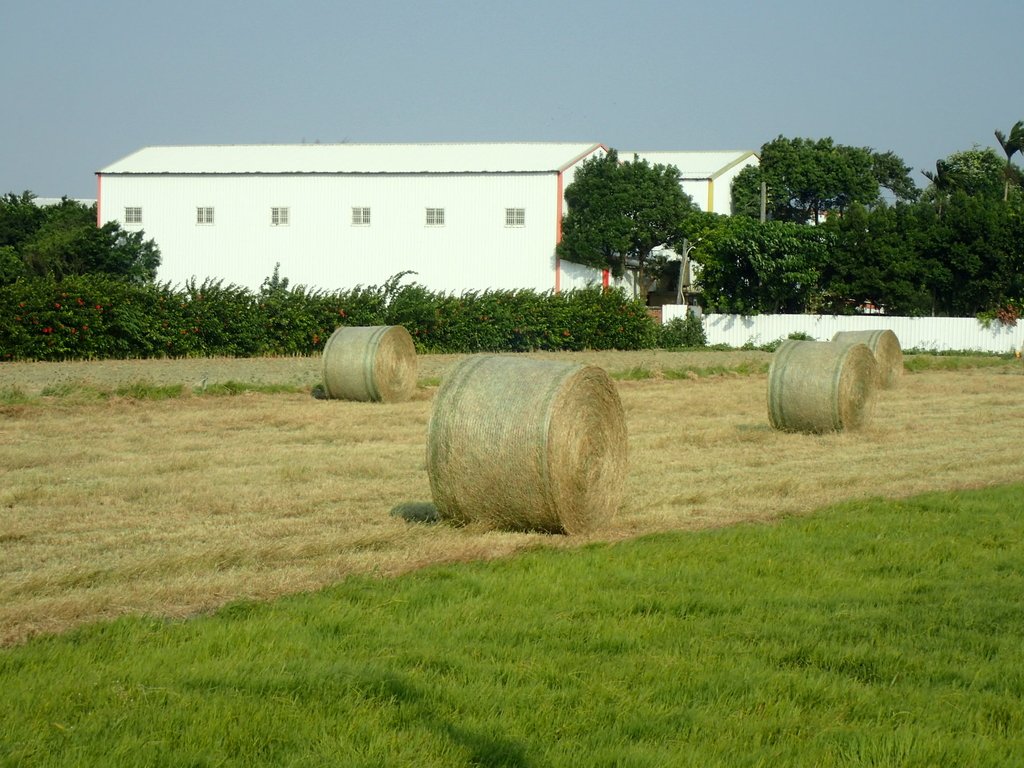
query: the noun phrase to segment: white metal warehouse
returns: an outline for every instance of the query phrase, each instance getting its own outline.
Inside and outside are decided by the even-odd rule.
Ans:
[[[608,151],[599,143],[442,143],[434,144],[346,144],[166,146],[144,148],[97,172],[97,221],[116,221],[129,230],[141,229],[158,244],[163,259],[157,279],[174,283],[212,278],[256,289],[279,262],[281,275],[293,283],[329,290],[381,283],[402,270],[414,271],[412,279],[434,290],[458,293],[468,290],[528,288],[557,291],[603,281],[599,271],[556,260],[555,247],[560,237],[565,191],[580,163]]]

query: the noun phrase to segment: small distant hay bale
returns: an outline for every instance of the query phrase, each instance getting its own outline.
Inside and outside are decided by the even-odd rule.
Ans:
[[[873,330],[871,331],[855,331],[837,332],[834,336],[832,342],[838,344],[864,343],[871,350],[875,357],[879,367],[880,385],[883,389],[890,389],[896,386],[903,373],[903,355],[901,345],[898,338],[892,330]]]
[[[817,433],[855,429],[866,425],[873,415],[878,389],[878,365],[873,354],[865,344],[837,344],[817,341],[787,340],[775,351],[768,375],[768,407],[770,423],[774,428],[789,431]]]
[[[325,344],[322,369],[324,390],[328,398],[379,402],[401,402],[410,398],[416,386],[417,362],[414,344],[408,331],[402,326],[342,327],[337,328]]]
[[[427,438],[427,467],[433,499],[441,519],[458,524],[480,523],[495,529],[577,534],[593,530],[608,521],[622,503],[627,464],[627,432],[623,408],[615,385],[604,370],[595,366],[503,356],[477,355],[465,359],[450,372],[436,393]]]

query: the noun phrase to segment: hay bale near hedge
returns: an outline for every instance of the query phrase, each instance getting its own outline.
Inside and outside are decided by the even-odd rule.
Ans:
[[[882,330],[837,332],[834,336],[832,342],[838,344],[845,344],[864,343],[873,353],[879,366],[880,386],[884,389],[890,389],[896,386],[903,371],[903,355],[901,345],[898,338],[892,330]]]
[[[413,339],[403,326],[383,326],[349,327],[342,326],[336,329],[324,346],[322,370],[325,393],[329,398],[379,402],[400,402],[410,398],[416,386],[417,360]]]
[[[581,533],[597,528],[612,517],[623,499],[628,447],[624,412],[616,387],[603,368],[568,363],[502,356],[474,355],[457,364],[442,383],[435,397],[427,437],[427,467],[433,500],[442,519],[459,524],[481,523],[487,527],[508,530]]]
[[[864,343],[850,344],[796,340],[787,340],[775,351],[768,375],[768,407],[770,424],[776,429],[816,433],[854,429],[867,425],[873,415],[878,389],[878,365],[871,350]]]

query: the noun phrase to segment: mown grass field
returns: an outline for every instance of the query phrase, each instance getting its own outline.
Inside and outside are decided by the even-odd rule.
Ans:
[[[313,399],[319,360],[145,362],[0,365],[0,644],[0,764],[104,764],[104,754],[119,764],[468,765],[1005,765],[1024,760],[1019,738],[1021,523],[1023,448],[1024,376],[1020,362],[986,358],[910,358],[899,389],[882,393],[872,426],[858,433],[812,436],[776,433],[766,425],[766,353],[658,353],[566,356],[603,365],[618,379],[630,432],[631,467],[626,507],[608,526],[586,539],[410,524],[388,513],[399,502],[429,499],[423,445],[433,388],[455,357],[421,358],[421,386],[412,402],[390,406]],[[953,491],[921,501],[886,502],[931,490]],[[222,614],[180,621],[231,603]]]
[[[249,361],[134,361],[127,363],[129,374],[117,380],[109,363],[46,364],[36,385],[0,385],[21,392],[0,408],[0,542],[0,645],[131,612],[183,617],[240,598],[268,598],[330,584],[351,573],[395,574],[436,562],[494,558],[539,546],[574,547],[587,539],[411,525],[388,514],[397,503],[430,499],[425,466],[425,435],[434,387],[422,387],[410,403],[388,405],[316,400],[309,395],[320,361],[301,359],[252,361],[256,374],[243,375]],[[602,364],[618,377],[630,435],[630,469],[626,507],[592,539],[613,541],[655,531],[688,530],[805,512],[848,499],[1019,481],[1024,453],[1018,433],[1024,410],[1024,374],[1019,363],[907,374],[899,388],[881,396],[872,426],[858,433],[812,436],[777,433],[767,425],[765,353],[701,353],[570,355]],[[294,386],[292,391],[213,396],[223,381]],[[440,377],[456,357],[423,358],[420,377],[429,382]],[[174,381],[187,385],[180,396],[165,397],[162,388]],[[193,394],[204,384],[193,380],[194,366],[203,366],[207,395]],[[134,383],[135,395],[110,395],[111,387]],[[155,375],[140,377],[149,362]],[[20,369],[1,367],[8,377]]]
[[[0,765],[577,766],[1010,766],[1024,762],[1024,606],[1022,485],[893,501],[865,500],[767,524],[746,524],[559,551],[545,548],[494,563],[433,566],[391,580],[354,576],[322,591],[269,602],[236,602],[213,616],[181,621],[125,617],[0,652]]]

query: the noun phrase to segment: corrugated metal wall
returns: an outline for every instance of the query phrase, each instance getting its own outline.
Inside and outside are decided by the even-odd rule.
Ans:
[[[746,167],[752,165],[757,165],[756,159],[750,158],[745,161],[731,168],[715,179],[713,192],[714,200],[714,211],[722,214],[731,215],[732,211],[731,201],[732,189],[732,184],[738,174]]]
[[[1024,322],[1010,328],[994,322],[987,329],[975,318],[941,318],[933,317],[915,318],[880,315],[833,316],[795,315],[762,315],[747,317],[736,315],[708,314],[703,317],[708,344],[722,344],[739,348],[747,344],[760,345],[786,338],[792,333],[803,333],[822,341],[830,341],[836,332],[887,329],[895,333],[904,349],[951,350],[975,350],[1004,353],[1020,350],[1024,344]],[[681,305],[668,305],[663,308],[663,322],[685,315],[686,308]]]
[[[163,261],[157,279],[174,283],[212,278],[256,289],[280,262],[280,275],[296,283],[329,290],[379,283],[406,269],[417,273],[407,279],[437,290],[458,293],[468,290],[533,288],[544,292],[555,288],[555,256],[557,177],[555,173],[482,174],[102,176],[101,219],[124,222],[124,207],[143,208],[140,228],[159,245]],[[508,228],[505,222],[505,208],[525,208],[525,226]],[[352,226],[352,207],[370,207],[370,226]],[[425,208],[444,208],[445,226],[426,226]],[[271,207],[288,207],[288,226],[271,226]],[[214,208],[214,225],[196,224],[196,207]],[[585,282],[600,282],[600,273],[592,269]],[[574,274],[568,282],[575,284],[581,280]]]

